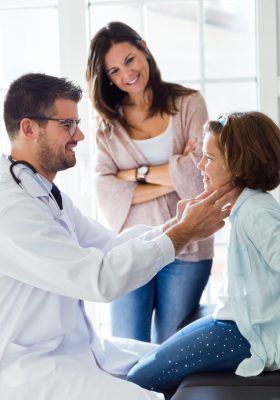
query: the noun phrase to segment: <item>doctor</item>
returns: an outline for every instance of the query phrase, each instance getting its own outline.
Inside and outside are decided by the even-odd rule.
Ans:
[[[153,349],[156,345],[128,340],[121,343],[103,340],[95,333],[85,313],[83,301],[107,302],[146,283],[165,265],[173,261],[182,246],[194,239],[204,238],[223,226],[223,219],[228,216],[230,207],[225,205],[229,203],[234,190],[227,192],[229,187],[209,195],[202,195],[200,199],[179,204],[176,218],[161,227],[138,226],[118,236],[96,222],[83,216],[66,195],[60,193],[52,184],[57,172],[75,166],[75,148],[84,135],[80,129],[77,105],[82,96],[81,89],[67,80],[41,74],[26,74],[12,83],[6,96],[4,107],[5,124],[11,143],[11,156],[2,156],[0,163],[0,398],[4,400],[103,400],[114,399],[125,400],[164,399],[164,395],[146,390],[125,380],[127,371],[145,354]]]

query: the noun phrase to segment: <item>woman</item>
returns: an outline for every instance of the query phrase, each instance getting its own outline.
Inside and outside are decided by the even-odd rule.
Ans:
[[[200,160],[203,125],[208,117],[204,100],[197,91],[175,84],[163,82],[158,67],[145,42],[132,28],[120,22],[112,22],[97,32],[91,43],[86,73],[91,101],[99,116],[97,140],[96,169],[96,189],[98,203],[110,226],[118,231],[139,223],[154,225],[162,224],[175,215],[177,202],[182,198],[195,197],[202,189],[202,181],[195,164]],[[186,247],[175,262],[167,266],[148,284],[114,301],[111,308],[112,332],[114,336],[129,337],[144,341],[150,341],[152,316],[154,310],[153,342],[161,343],[174,333],[182,320],[197,307],[210,274],[213,254],[213,239],[193,243]]]
[[[156,391],[173,391],[185,376],[195,372],[227,370],[233,371],[242,376],[252,376],[260,374],[264,369],[275,370],[280,368],[280,298],[279,293],[280,271],[280,205],[268,191],[277,187],[280,182],[280,131],[276,124],[264,114],[257,112],[228,114],[228,117],[207,123],[203,149],[203,157],[198,166],[202,173],[205,189],[212,191],[232,180],[240,189],[241,193],[237,196],[230,216],[231,228],[228,256],[228,262],[218,304],[212,317],[203,318],[187,326],[163,344],[153,353],[142,359],[128,374],[128,380]]]

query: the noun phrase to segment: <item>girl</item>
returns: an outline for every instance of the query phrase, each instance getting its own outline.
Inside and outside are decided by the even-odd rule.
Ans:
[[[215,121],[211,121],[206,124],[202,159],[198,165],[203,177],[204,186],[207,191],[212,191],[232,180],[241,192],[236,197],[230,217],[231,231],[228,252],[228,262],[218,304],[212,316],[203,318],[187,326],[163,344],[153,353],[141,360],[128,374],[128,379],[150,389],[166,392],[174,390],[185,376],[193,372],[228,370],[233,371],[242,376],[252,376],[260,374],[264,369],[275,370],[280,368],[280,260],[280,205],[268,191],[277,187],[280,182],[280,130],[270,118],[259,112],[232,113]]]

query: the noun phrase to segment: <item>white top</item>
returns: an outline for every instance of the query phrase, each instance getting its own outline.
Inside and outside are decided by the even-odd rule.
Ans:
[[[170,159],[172,154],[173,138],[173,134],[172,117],[170,116],[169,120],[168,125],[165,131],[161,133],[161,134],[151,138],[142,140],[137,140],[133,139],[133,141],[137,147],[145,157],[148,161],[149,165],[159,165],[168,163]]]
[[[117,343],[99,338],[86,316],[83,300],[107,302],[146,283],[165,265],[174,260],[174,248],[170,240],[159,227],[153,229],[143,225],[126,230],[120,235],[85,217],[73,204],[68,196],[62,193],[64,209],[61,213],[46,189],[33,174],[29,175],[19,164],[13,170],[22,182],[22,188],[14,182],[9,171],[10,162],[2,157],[0,164],[0,319],[0,399],[14,400],[39,398],[43,400],[86,400],[91,399],[106,400],[114,398],[125,400],[164,400],[163,394],[148,391],[117,377],[125,377],[129,369],[146,353],[156,348],[153,344],[127,340]]]

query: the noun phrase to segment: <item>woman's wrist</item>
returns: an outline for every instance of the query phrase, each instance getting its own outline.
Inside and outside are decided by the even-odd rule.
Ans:
[[[116,173],[116,177],[125,181],[131,182],[135,182],[135,169],[129,169],[127,170],[119,170],[117,174]]]
[[[149,165],[145,165],[147,164],[139,166],[135,170],[135,178],[136,182],[141,183],[146,183],[146,178],[148,174],[150,169]]]

